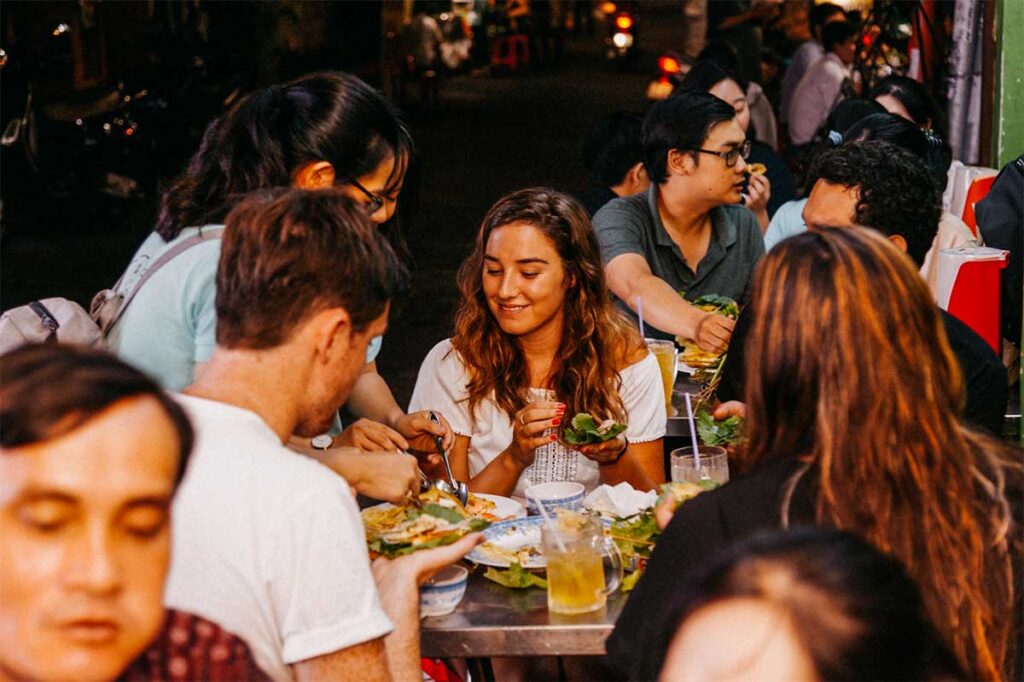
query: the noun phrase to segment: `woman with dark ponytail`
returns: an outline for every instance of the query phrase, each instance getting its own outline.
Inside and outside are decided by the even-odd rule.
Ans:
[[[190,383],[215,346],[215,280],[223,220],[240,198],[251,192],[290,186],[312,189],[337,187],[367,208],[370,219],[381,225],[400,255],[406,252],[401,228],[407,224],[416,199],[416,153],[411,137],[393,105],[357,77],[338,72],[322,72],[251,93],[208,126],[199,148],[182,174],[164,194],[154,233],[142,244],[118,285],[119,291],[129,292],[152,262],[188,241],[193,245],[166,262],[141,288],[109,337],[111,348],[125,360],[155,377],[169,390],[180,390]],[[432,449],[432,434],[451,442],[450,429],[433,425],[425,414],[408,415],[399,407],[373,363],[381,344],[376,338],[367,351],[367,368],[352,391],[349,408],[362,418],[343,433],[338,443],[376,450]]]

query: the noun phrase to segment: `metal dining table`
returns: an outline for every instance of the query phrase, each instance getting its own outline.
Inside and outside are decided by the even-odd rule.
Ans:
[[[484,578],[485,567],[471,568],[466,593],[454,612],[446,616],[424,618],[421,624],[421,648],[423,656],[434,658],[471,658],[537,656],[599,656],[605,654],[604,643],[610,633],[628,595],[617,591],[608,598],[605,607],[591,613],[569,616],[548,612],[546,590],[534,587],[523,589],[506,588]]]
[[[687,412],[685,396],[688,392],[693,397],[701,390],[701,386],[692,380],[689,374],[678,372],[674,386],[672,399],[673,413],[667,417],[666,436],[671,437],[690,436],[690,422]]]

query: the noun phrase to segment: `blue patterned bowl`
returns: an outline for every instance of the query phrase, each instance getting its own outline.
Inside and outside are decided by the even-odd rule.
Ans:
[[[541,514],[536,503],[542,504],[547,512],[552,514],[561,509],[576,511],[581,511],[585,492],[583,484],[572,482],[550,482],[530,486],[525,492],[529,513],[533,515]]]

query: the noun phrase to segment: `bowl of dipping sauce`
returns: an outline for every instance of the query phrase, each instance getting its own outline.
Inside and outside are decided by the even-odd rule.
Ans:
[[[420,587],[420,612],[422,617],[435,617],[449,614],[453,612],[465,594],[468,578],[468,571],[465,567],[454,565],[443,569]]]

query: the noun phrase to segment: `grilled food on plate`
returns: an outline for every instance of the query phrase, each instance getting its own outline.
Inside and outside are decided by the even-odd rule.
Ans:
[[[390,558],[404,555],[422,549],[426,549],[452,543],[471,532],[481,530],[491,524],[486,517],[489,510],[493,511],[494,503],[471,495],[468,505],[464,506],[454,496],[436,489],[429,489],[400,506],[384,504],[362,510],[362,516],[371,557],[382,556]]]

